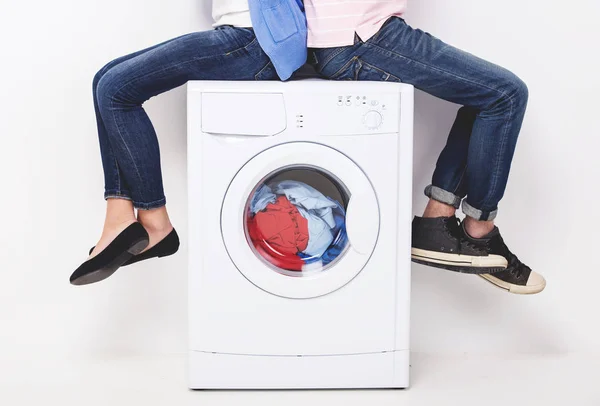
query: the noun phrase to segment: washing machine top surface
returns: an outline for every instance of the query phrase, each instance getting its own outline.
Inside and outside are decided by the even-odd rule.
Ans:
[[[201,127],[203,133],[226,136],[268,137],[282,134],[298,136],[316,134],[324,136],[370,135],[398,133],[400,124],[400,106],[402,94],[407,94],[412,98],[413,86],[395,83],[363,82],[346,83],[318,80],[283,82],[192,82],[189,89],[191,93],[202,92]]]

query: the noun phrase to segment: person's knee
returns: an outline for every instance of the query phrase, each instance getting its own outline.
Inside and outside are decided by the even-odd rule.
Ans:
[[[97,72],[96,73],[93,78],[92,88],[94,92],[96,92],[100,81],[105,72],[105,68],[104,67]]]
[[[527,104],[529,96],[529,91],[528,87],[525,82],[516,75],[510,72],[506,79],[506,86],[507,94],[510,99],[515,101],[516,105],[522,108],[524,108]]]
[[[96,73],[93,78],[93,82],[92,86],[94,93],[96,93],[98,86],[99,83],[102,78],[111,67],[115,65],[115,61],[111,61],[105,65],[99,70]]]
[[[101,109],[118,103],[121,104],[127,104],[124,97],[119,96],[122,92],[127,79],[125,72],[118,65],[107,70],[101,77],[98,82],[96,90],[98,103]]]
[[[111,100],[113,91],[113,82],[110,77],[110,71],[107,71],[100,75],[100,72],[96,75],[98,78],[95,89],[96,93],[97,102],[101,109],[107,106],[108,102]]]

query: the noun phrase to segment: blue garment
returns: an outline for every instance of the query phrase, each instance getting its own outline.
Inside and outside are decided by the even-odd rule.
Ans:
[[[302,0],[249,0],[249,8],[254,31],[261,47],[270,58],[281,80],[288,80],[295,71],[305,64],[307,57],[307,24]]]
[[[300,252],[299,256],[304,260],[307,265],[315,266],[315,264],[319,264],[321,266],[325,266],[335,260],[344,250],[348,242],[348,238],[345,225],[345,216],[342,208],[340,211],[336,211],[334,215],[336,223],[336,227],[332,231],[332,233],[335,237],[332,243],[320,257],[312,257]]]
[[[295,181],[280,181],[275,188],[275,194],[280,195],[285,195],[291,203],[297,207],[301,215],[308,220],[309,237],[308,246],[302,253],[311,256],[320,257],[327,249],[333,241],[333,237],[332,230],[336,225],[333,213],[335,209],[339,207],[338,203],[326,197],[320,192],[312,187],[301,182]]]
[[[265,209],[268,204],[276,202],[277,196],[283,195],[293,204],[297,207],[299,212],[307,221],[309,238],[307,248],[299,255],[309,264],[321,261],[324,265],[329,263],[339,255],[347,243],[347,239],[345,227],[345,211],[339,203],[323,194],[314,188],[304,183],[297,181],[285,180],[274,184],[260,186],[252,197],[250,204],[250,211],[254,214]]]
[[[426,189],[426,194],[434,199],[458,208],[461,201],[465,214],[478,220],[491,220],[496,216],[498,205],[505,191],[515,148],[525,113],[528,99],[528,89],[525,83],[510,71],[460,50],[420,30],[411,28],[402,18],[393,17],[381,28],[379,33],[365,42],[358,40],[351,46],[315,49],[311,58],[318,73],[328,79],[347,80],[404,82],[434,96],[464,106],[459,110],[445,146],[438,159],[431,186]]]
[[[275,203],[277,197],[272,191],[270,187],[266,185],[262,185],[254,194],[252,199],[250,203],[250,211],[254,214],[265,209],[267,205],[271,203]]]

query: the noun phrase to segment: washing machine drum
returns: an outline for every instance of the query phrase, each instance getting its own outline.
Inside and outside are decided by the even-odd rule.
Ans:
[[[247,206],[245,219],[247,234],[255,250],[266,262],[284,272],[304,272],[319,271],[326,268],[342,255],[348,244],[345,220],[345,205],[348,199],[348,193],[324,174],[316,171],[295,169],[285,171],[266,183],[262,183],[253,194]],[[303,175],[324,190],[326,194],[307,183],[295,180]]]

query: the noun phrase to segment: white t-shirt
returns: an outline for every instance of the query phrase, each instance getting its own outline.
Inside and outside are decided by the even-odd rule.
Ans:
[[[238,27],[252,27],[248,3],[248,0],[213,0],[212,15],[215,22],[213,25],[215,27],[223,25],[230,25]]]

